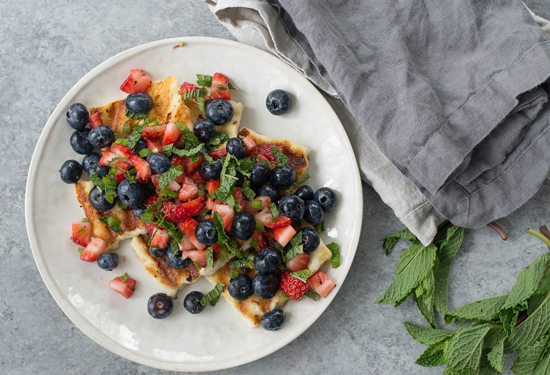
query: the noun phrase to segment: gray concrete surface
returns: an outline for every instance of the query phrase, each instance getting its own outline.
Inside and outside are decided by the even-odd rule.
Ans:
[[[136,45],[164,38],[193,35],[233,38],[215,19],[201,1],[93,1],[87,2],[30,0],[0,1],[0,173],[0,374],[163,374],[167,373],[131,362],[115,355],[96,344],[76,328],[58,307],[41,280],[30,251],[24,224],[24,196],[28,165],[41,130],[56,105],[64,95],[86,72],[113,55]],[[389,208],[384,205],[373,190],[364,185],[365,213],[361,239],[357,255],[346,282],[329,308],[311,328],[289,345],[264,359],[218,374],[441,374],[442,367],[424,369],[413,363],[425,348],[410,338],[403,327],[403,321],[422,324],[423,320],[411,299],[398,308],[372,304],[393,279],[395,264],[405,244],[400,244],[388,258],[384,256],[379,243],[385,235],[402,227]],[[451,273],[450,306],[454,307],[481,298],[508,292],[520,270],[545,251],[545,247],[524,232],[527,228],[550,222],[550,185],[548,181],[535,198],[501,223],[509,232],[511,240],[504,242],[490,229],[467,231],[465,241]],[[526,1],[538,15],[550,18],[550,2],[546,0]]]

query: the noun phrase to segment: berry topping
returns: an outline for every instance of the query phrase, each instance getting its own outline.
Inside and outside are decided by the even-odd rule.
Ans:
[[[232,298],[238,301],[243,301],[249,298],[253,294],[252,287],[252,281],[249,275],[244,274],[240,274],[236,277],[229,280],[228,287],[228,291]]]
[[[309,288],[308,284],[291,275],[288,271],[283,271],[281,279],[280,289],[290,297],[294,301],[300,300]]]
[[[274,115],[281,115],[285,113],[290,109],[291,105],[291,99],[287,92],[281,89],[277,89],[270,92],[266,99],[266,106],[269,111]]]
[[[204,310],[206,306],[207,305],[202,305],[200,302],[204,296],[201,292],[197,291],[193,291],[186,296],[183,302],[183,307],[184,305],[185,310],[192,314],[198,314]]]

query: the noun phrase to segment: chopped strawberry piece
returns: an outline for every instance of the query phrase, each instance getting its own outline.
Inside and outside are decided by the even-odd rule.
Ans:
[[[199,171],[202,165],[205,161],[204,157],[200,156],[196,162],[193,162],[191,157],[185,157],[185,173],[188,175]]]
[[[231,194],[237,203],[238,202],[239,202],[241,211],[243,211],[245,208],[244,198],[240,187],[235,187],[235,190],[231,192]]]
[[[181,185],[174,180],[170,182],[169,182],[167,186],[166,187],[167,189],[172,191],[177,192],[180,190],[181,186]]]
[[[130,298],[134,291],[135,290],[136,280],[129,278],[125,280],[127,281],[122,281],[120,277],[116,277],[110,281],[108,285],[111,289],[125,297],[126,299]]]
[[[117,171],[115,175],[115,181],[120,184],[123,181],[127,179],[126,176],[118,171]]]
[[[188,175],[189,178],[198,186],[204,186],[205,183],[206,185],[207,180],[204,178],[200,172],[199,170]]]
[[[157,151],[157,152],[162,154],[162,144],[160,139],[152,139],[146,138],[145,141],[146,139],[147,148],[151,149],[153,152]]]
[[[176,178],[175,181],[179,183],[180,184],[182,184],[184,180],[185,174],[185,157],[181,157],[174,155],[171,159],[171,165],[174,166],[182,166],[182,170],[184,173]]]
[[[185,236],[182,236],[181,242],[179,245],[179,250],[182,251],[192,250],[196,250],[195,246],[194,246],[188,238],[184,235]]]
[[[281,276],[281,280],[280,289],[290,297],[294,301],[300,300],[309,288],[308,284],[291,275],[288,271],[283,271]]]
[[[273,216],[269,209],[269,208],[266,207],[261,211],[257,213],[254,215],[256,220],[263,224],[265,226],[267,226],[270,222],[272,220]]]
[[[221,185],[221,181],[219,179],[217,180],[211,180],[207,182],[206,189],[207,190],[209,194],[214,194],[220,186]]]
[[[212,245],[213,251],[214,254],[219,255],[220,253],[220,249],[222,246],[218,243],[216,243]]]
[[[96,261],[100,254],[104,253],[107,247],[107,242],[100,238],[92,237],[90,241],[80,256],[80,259],[84,261],[91,262]]]
[[[151,176],[151,181],[157,190],[161,190],[159,185],[158,182],[158,178],[162,175],[158,174],[156,174]]]
[[[306,253],[296,255],[293,259],[286,261],[286,265],[289,271],[294,272],[300,271],[308,268],[308,265],[310,260],[310,256]]]
[[[197,185],[188,177],[184,176],[183,177],[181,184],[181,189],[180,189],[178,198],[182,201],[188,201],[197,197],[198,197],[198,189]]]
[[[274,169],[277,164],[277,160],[273,153],[272,148],[273,147],[274,147],[282,151],[284,151],[283,146],[276,144],[263,144],[265,145],[261,145],[258,151],[258,158],[264,159],[265,160],[274,165],[269,168]]]
[[[266,224],[263,224],[267,227],[273,229],[283,228],[289,226],[291,223],[291,219],[283,216],[278,217],[273,223],[270,222]]]
[[[175,143],[183,136],[183,132],[179,129],[175,123],[171,122],[166,125],[166,130],[162,141],[162,145],[164,146]]]
[[[263,203],[262,204],[261,208],[254,208],[253,205],[252,201],[246,201],[245,206],[244,210],[254,215],[258,213],[259,211],[269,207],[271,203],[271,201],[270,197],[266,196],[259,196],[254,198],[254,200],[259,200]]]
[[[191,83],[185,82],[181,85],[180,90],[180,92],[184,93],[185,92],[194,91],[192,90],[198,89],[198,87]]]
[[[86,247],[90,243],[91,239],[91,222],[72,222],[72,236],[71,238],[74,243]]]
[[[256,144],[252,137],[249,135],[242,139],[246,149],[246,151],[245,155],[247,156],[254,152],[256,148]]]
[[[193,245],[199,250],[203,250],[207,247],[196,240],[195,234],[195,230],[198,224],[198,222],[192,218],[188,218],[180,223],[178,227]]]
[[[130,75],[123,83],[120,88],[123,91],[127,93],[144,92],[148,90],[152,83],[152,81],[150,77],[146,75],[144,71],[139,69],[135,69],[130,71]]]
[[[220,200],[215,199],[208,197],[206,203],[206,207],[208,210],[212,210],[216,204],[220,204],[220,205],[224,204],[224,202]]]
[[[252,236],[252,239],[256,240],[258,243],[257,249],[258,251],[266,247],[267,247],[267,245],[265,241],[261,232],[255,231],[254,232]]]
[[[219,213],[224,223],[224,227],[225,231],[230,232],[234,216],[235,216],[235,211],[231,208],[228,206],[224,204],[214,204],[211,216],[213,220],[214,217],[214,213],[217,212]]]
[[[276,241],[282,246],[286,246],[292,237],[296,234],[296,230],[290,225],[285,227],[273,229],[273,236]]]
[[[159,197],[160,196],[156,193],[147,197],[147,198],[144,203],[144,204],[146,207],[150,207],[152,205],[156,203]]]
[[[90,129],[93,129],[99,126],[103,125],[103,123],[99,112],[97,112],[89,116]]]
[[[209,154],[212,158],[216,158],[221,159],[222,157],[227,155],[227,151],[225,147],[219,149],[215,151],[214,151]]]
[[[138,173],[135,177],[138,184],[139,183],[144,185],[149,183],[150,181],[150,179],[145,179],[140,176],[139,175]]]
[[[103,153],[103,154],[99,162],[100,165],[104,166],[108,166],[112,165],[116,167],[120,172],[126,173],[131,164],[128,160],[113,152],[107,151]]]
[[[220,99],[231,100],[231,96],[230,91],[227,86],[229,82],[228,78],[224,75],[220,73],[215,73],[213,77],[212,84],[210,92],[210,100]]]
[[[153,231],[151,235],[155,234],[151,241],[151,246],[156,248],[163,249],[167,246],[169,242],[171,237],[165,229],[159,227],[156,231],[157,232]]]
[[[336,284],[328,277],[324,271],[319,271],[313,275],[308,279],[308,283],[311,288],[318,294],[325,299],[331,291],[335,288]]]
[[[200,197],[193,200],[170,207],[170,210],[167,215],[167,221],[178,223],[186,219],[190,218],[199,214],[203,210],[205,206],[203,197]]]
[[[119,144],[114,144],[111,148],[112,152],[122,157],[124,157],[136,168],[137,172],[142,178],[147,179],[151,177],[151,168],[148,162],[143,159],[134,151],[126,146]]]
[[[202,250],[203,251],[195,250],[191,250],[189,251],[182,251],[182,259],[191,258],[192,261],[195,262],[199,263],[202,267],[206,267],[207,263],[206,255],[206,251]]]
[[[164,136],[164,135],[166,131],[166,125],[160,125],[158,126],[145,126],[143,129],[142,137],[147,139],[151,139],[158,138]]]

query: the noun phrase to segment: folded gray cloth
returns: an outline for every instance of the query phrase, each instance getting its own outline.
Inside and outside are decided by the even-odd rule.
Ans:
[[[399,218],[424,242],[429,242],[441,217],[419,192],[423,192],[446,215],[460,225],[475,226],[479,211],[492,219],[506,214],[521,204],[534,192],[543,178],[548,164],[538,158],[533,165],[546,164],[535,170],[527,184],[533,188],[506,195],[492,185],[506,186],[506,175],[516,184],[522,177],[510,170],[526,171],[515,166],[525,160],[525,154],[535,155],[545,137],[537,127],[537,111],[545,111],[545,89],[521,95],[543,82],[548,77],[547,39],[520,3],[503,4],[494,13],[486,6],[467,4],[451,6],[453,2],[445,2],[446,8],[439,7],[440,2],[408,9],[396,9],[397,5],[376,5],[357,2],[333,2],[320,4],[301,1],[295,4],[276,2],[289,34],[282,32],[276,14],[264,1],[220,1],[207,1],[216,15],[240,41],[269,49],[294,66],[321,88],[330,93],[333,86],[365,128],[358,126],[342,109],[335,106],[353,143],[363,175],[394,210]],[[471,133],[477,132],[480,138],[453,169],[444,163],[459,151],[452,149],[438,150],[428,166],[428,180],[420,173],[417,178],[404,166],[431,144],[427,140],[434,135],[425,131],[436,125],[444,130],[449,123],[437,121],[449,111],[448,117],[466,109],[464,104],[479,102],[488,88],[498,91],[484,102],[481,112],[496,118],[494,104],[510,104],[517,96],[520,100],[504,110],[492,127],[505,131],[488,131],[489,137],[479,135],[483,126],[460,128],[461,121],[450,122],[471,140]],[[498,65],[485,81],[452,79],[455,86],[436,80],[452,71],[454,76],[468,77],[464,66],[474,55],[471,43],[484,46],[486,64],[476,64],[481,69],[497,61]],[[500,90],[498,68],[501,72],[522,71],[516,93]],[[523,54],[514,61],[507,52],[507,61],[494,60],[503,52],[496,53],[491,43],[503,39],[508,41],[497,46],[513,50],[516,42],[521,41]],[[487,140],[493,136],[499,143],[504,142],[507,146],[501,149],[496,147],[498,156],[492,159],[491,144]],[[444,103],[458,100],[468,90],[469,96],[454,111]],[[391,158],[395,166],[373,145],[365,129]],[[416,181],[421,191],[400,175],[396,166]],[[459,180],[466,187],[476,186],[476,190],[466,194],[463,187],[453,189]],[[391,64],[403,68],[401,74],[388,75]],[[494,191],[504,204],[495,204],[491,196]],[[451,169],[442,186],[433,187]],[[512,125],[522,121],[526,124],[523,131]],[[421,59],[430,60],[433,54],[440,65],[431,60],[421,66]],[[296,47],[297,43],[307,54],[308,60]],[[452,132],[448,140],[456,148]],[[529,138],[538,131],[541,136],[535,139]],[[384,64],[378,58],[379,54],[387,59]],[[424,181],[436,194],[419,182]],[[418,157],[413,166],[422,165]],[[445,40],[454,42],[445,48]],[[388,151],[397,149],[395,157]],[[486,210],[492,204],[496,210]],[[447,52],[442,54],[435,45]],[[516,21],[512,28],[510,18]],[[430,39],[430,47],[424,47]],[[461,140],[460,147],[467,143]],[[512,121],[502,121],[506,117]]]

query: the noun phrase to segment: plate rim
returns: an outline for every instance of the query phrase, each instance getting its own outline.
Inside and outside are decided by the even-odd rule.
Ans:
[[[355,154],[343,125],[332,107],[317,88],[297,71],[270,53],[255,47],[235,41],[222,38],[199,36],[187,36],[163,39],[136,46],[121,52],[103,61],[84,75],[63,97],[52,112],[41,132],[36,144],[29,166],[25,190],[25,224],[30,246],[35,263],[42,279],[50,294],[66,316],[90,339],[111,352],[126,359],[140,364],[159,369],[183,372],[199,372],[221,370],[243,365],[260,359],[277,351],[292,342],[314,324],[330,305],[337,294],[342,284],[337,286],[336,293],[332,294],[326,306],[318,309],[292,331],[271,345],[255,352],[246,355],[235,360],[208,364],[192,364],[167,362],[160,359],[156,360],[125,349],[105,335],[100,333],[88,322],[66,301],[61,292],[57,287],[39,250],[32,215],[33,198],[30,190],[34,184],[39,158],[43,151],[55,122],[65,110],[68,100],[98,74],[125,59],[148,49],[163,45],[177,44],[181,42],[212,43],[220,43],[232,48],[240,48],[256,54],[262,54],[281,70],[286,71],[302,80],[301,85],[312,88],[314,99],[326,105],[331,122],[338,124],[335,130],[343,136],[344,146],[350,150],[353,157]],[[352,168],[355,176],[354,191],[360,203],[354,222],[356,225],[352,234],[352,241],[348,257],[349,261],[344,264],[344,282],[347,277],[357,250],[361,231],[363,216],[363,201],[362,186],[356,156],[352,161]]]

